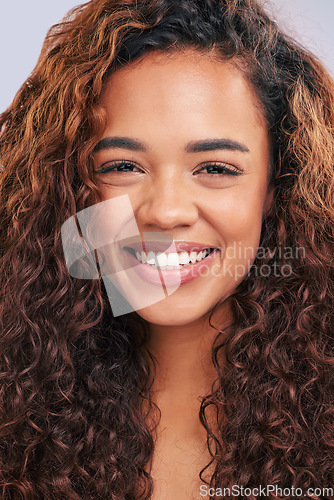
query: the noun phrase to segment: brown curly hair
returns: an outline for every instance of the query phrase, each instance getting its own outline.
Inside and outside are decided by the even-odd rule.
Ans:
[[[144,354],[147,331],[129,315],[114,318],[101,280],[76,280],[68,274],[61,244],[61,226],[73,213],[102,200],[93,175],[92,152],[104,129],[105,117],[98,102],[107,77],[120,67],[153,50],[171,51],[191,47],[204,51],[214,48],[221,58],[234,60],[252,83],[262,105],[272,139],[272,183],[275,189],[274,210],[264,219],[260,245],[270,251],[264,256],[257,256],[250,271],[231,297],[236,320],[233,326],[218,331],[211,353],[218,374],[211,393],[202,400],[199,418],[206,429],[213,470],[210,487],[277,485],[282,488],[321,488],[334,485],[333,448],[333,221],[334,83],[319,61],[279,30],[255,0],[93,0],[73,10],[67,18],[49,31],[36,67],[9,107],[0,117],[0,306],[0,488],[2,499],[149,499],[153,490],[152,478],[145,468],[154,454],[154,441],[146,420],[154,406],[150,398],[150,385],[155,373]],[[257,267],[274,264],[282,271],[278,276],[259,276]],[[211,428],[205,413],[209,407],[217,407],[218,431]],[[277,251],[278,247],[295,249],[292,259]],[[225,366],[220,366],[219,355],[224,348]],[[303,498],[333,498],[322,494]],[[256,498],[251,493],[238,498]],[[287,264],[291,273],[282,272]],[[272,492],[268,498],[280,498]]]

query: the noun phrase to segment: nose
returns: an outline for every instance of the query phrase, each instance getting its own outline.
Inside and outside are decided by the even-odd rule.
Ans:
[[[167,230],[177,227],[192,226],[198,219],[198,209],[191,190],[180,178],[167,179],[162,177],[144,188],[141,202],[136,215],[137,221],[141,226],[152,226]]]

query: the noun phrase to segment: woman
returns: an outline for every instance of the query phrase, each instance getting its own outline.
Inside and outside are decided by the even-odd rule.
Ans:
[[[333,159],[334,91],[333,82],[317,59],[282,34],[254,0],[168,0],[134,1],[94,0],[73,11],[71,16],[50,31],[35,69],[1,119],[1,161],[3,168],[0,185],[1,263],[1,498],[138,499],[230,498],[331,498],[333,483],[332,384],[333,350]],[[125,232],[118,247],[124,267],[133,268],[138,283],[130,290],[129,273],[113,282],[131,306],[116,312],[107,276],[120,269],[102,270],[101,261],[110,255],[96,244],[92,267],[99,261],[101,275],[73,273],[69,265],[64,228],[76,213],[79,218],[91,207],[108,207],[97,227],[99,236],[111,228],[113,241],[131,221],[137,223],[132,234]],[[145,304],[148,291],[154,296]]]

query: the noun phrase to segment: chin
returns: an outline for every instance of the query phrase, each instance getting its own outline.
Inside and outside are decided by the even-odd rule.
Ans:
[[[168,326],[184,326],[198,321],[210,313],[216,303],[205,306],[204,304],[199,305],[195,300],[191,305],[185,304],[182,308],[179,300],[177,305],[172,305],[167,299],[165,300],[137,311],[137,314],[146,321],[155,325]]]

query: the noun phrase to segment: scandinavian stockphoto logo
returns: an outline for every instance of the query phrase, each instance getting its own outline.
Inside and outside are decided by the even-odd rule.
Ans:
[[[98,279],[102,278],[114,316],[119,316],[148,307],[166,298],[177,290],[183,281],[200,277],[226,278],[228,283],[237,283],[251,271],[256,276],[268,277],[270,275],[287,278],[292,272],[292,267],[287,261],[300,258],[301,250],[305,257],[305,248],[279,248],[272,250],[268,248],[249,246],[237,241],[224,247],[216,247],[209,252],[183,252],[177,257],[176,243],[167,232],[140,232],[135,217],[129,197],[125,194],[96,204],[82,210],[65,221],[61,229],[62,245],[69,274],[74,278],[85,279]],[[275,259],[286,262],[281,266]]]
[[[146,280],[136,271],[136,267],[142,265],[134,256],[133,249],[142,248],[150,249],[150,243],[161,251],[175,252],[175,245],[172,237],[168,234],[160,232],[140,233],[128,195],[117,196],[84,209],[68,219],[62,226],[61,230],[62,244],[68,272],[72,277],[82,279],[98,279],[102,277],[113,313],[115,317],[135,311],[159,302],[176,291],[180,287],[181,279],[176,272],[172,283],[164,282],[159,266],[150,269],[150,281]]]

